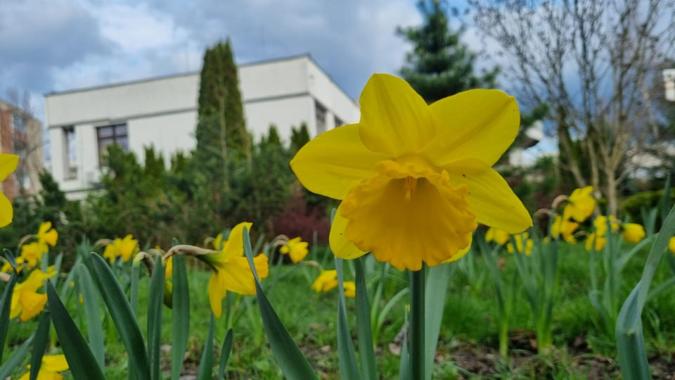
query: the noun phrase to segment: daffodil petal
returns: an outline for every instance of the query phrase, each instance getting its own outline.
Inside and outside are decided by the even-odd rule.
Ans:
[[[233,227],[225,244],[223,251],[224,254],[222,258],[223,260],[227,260],[233,258],[242,256],[244,251],[243,242],[243,234],[244,228],[250,231],[253,223],[247,222],[242,222]]]
[[[291,162],[290,165],[295,174],[304,187],[315,193],[336,199],[342,199],[353,186],[360,181],[373,175],[375,171],[374,167],[377,162],[387,158],[385,155],[371,151],[362,143],[359,134],[359,124],[352,124],[339,127],[321,134],[301,148]]]
[[[42,359],[42,365],[41,369],[53,372],[59,372],[68,371],[69,367],[64,355],[60,354],[61,355],[44,355]]]
[[[470,210],[476,216],[479,223],[504,230],[510,233],[519,233],[532,226],[532,218],[520,200],[513,192],[503,177],[493,169],[484,163],[477,160],[465,160],[455,162],[445,167],[453,184],[465,184],[469,190],[467,198]]]
[[[222,314],[222,300],[225,296],[226,293],[225,282],[222,277],[223,275],[220,271],[212,274],[209,280],[207,290],[209,298],[210,305],[213,313],[216,318],[220,318]]]
[[[348,220],[341,215],[340,208],[339,206],[335,213],[331,227],[329,237],[329,244],[331,249],[335,256],[344,259],[354,259],[364,255],[365,253],[357,248],[353,243],[346,238],[345,234],[345,230],[347,226]]]
[[[443,167],[454,161],[470,158],[479,159],[489,165],[493,165],[513,142],[518,132],[520,121],[519,109],[515,99],[502,91],[489,89],[476,89],[462,92],[440,100],[430,105],[430,110],[434,117],[434,122],[438,125],[436,138],[424,149],[424,155],[438,167]]]
[[[222,279],[227,290],[244,295],[254,295],[256,291],[254,279],[246,257],[236,257],[230,259],[219,271],[222,275]],[[267,256],[263,255],[259,255],[254,258],[254,264],[259,277],[264,279],[268,274],[268,263]]]
[[[0,154],[0,181],[2,181],[8,177],[12,173],[16,170],[19,162],[19,156],[12,154]]]
[[[451,263],[457,261],[465,256],[471,250],[473,234],[469,234],[469,242],[466,248],[461,249],[454,255],[449,259],[444,262],[446,263]]]
[[[393,157],[398,157],[407,153],[418,152],[432,140],[436,133],[429,108],[423,98],[404,80],[387,74],[374,74],[368,81],[360,96],[361,115],[359,132],[363,143],[372,151],[384,153]]]
[[[0,228],[8,225],[12,222],[13,218],[13,208],[11,203],[7,197],[4,194],[0,193]]]

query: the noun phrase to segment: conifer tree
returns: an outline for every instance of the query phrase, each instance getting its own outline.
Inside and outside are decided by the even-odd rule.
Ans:
[[[453,31],[450,26],[445,2],[441,0],[422,0],[418,2],[418,7],[424,19],[422,25],[418,26],[397,29],[397,34],[407,40],[412,46],[412,50],[406,55],[406,64],[401,70],[401,74],[422,97],[429,103],[465,90],[478,87],[493,87],[498,70],[493,69],[480,75],[475,74],[474,62],[476,57],[460,40],[463,30]]]

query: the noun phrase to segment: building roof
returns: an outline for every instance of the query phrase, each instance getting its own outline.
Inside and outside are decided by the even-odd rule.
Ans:
[[[195,75],[199,75],[201,71],[192,71],[188,72],[165,75],[112,83],[71,89],[60,91],[52,91],[44,94],[45,97],[49,97],[81,92],[93,91],[103,89],[156,81]],[[242,63],[237,65],[238,68],[253,66],[278,62],[288,61],[305,58],[311,61],[341,92],[355,103],[354,99],[333,79],[331,75],[326,72],[315,60],[309,52],[300,54]]]

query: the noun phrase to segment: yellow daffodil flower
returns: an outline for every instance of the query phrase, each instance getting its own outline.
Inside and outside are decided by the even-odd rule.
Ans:
[[[532,252],[534,244],[533,240],[529,238],[529,234],[526,232],[519,234],[513,236],[516,244],[515,248],[512,242],[508,243],[507,247],[507,251],[512,254],[515,253],[523,253],[527,256],[530,256]]]
[[[566,220],[571,218],[578,222],[582,222],[589,218],[594,212],[596,205],[596,201],[593,195],[593,186],[586,186],[586,187],[575,189],[569,197],[568,200],[569,203],[565,206],[563,213],[563,218]]]
[[[42,259],[43,255],[48,252],[48,246],[44,242],[38,241],[33,242],[22,245],[20,255],[20,257],[25,264],[29,268],[34,268]]]
[[[351,281],[345,281],[343,284],[345,297],[350,298],[355,298],[356,295],[356,291],[355,282]]]
[[[669,243],[668,246],[670,251],[674,256],[675,254],[675,236],[669,239]]]
[[[119,238],[114,239],[111,243],[106,246],[102,255],[106,258],[112,263],[119,257],[124,263],[130,261],[138,250],[138,243],[130,233],[121,239]]]
[[[517,234],[533,224],[530,215],[504,179],[491,167],[516,138],[520,121],[518,106],[514,98],[498,90],[470,90],[443,99],[429,105],[402,79],[390,75],[376,74],[370,78],[360,97],[361,117],[359,124],[345,125],[321,134],[304,146],[291,161],[291,167],[302,184],[310,191],[342,201],[335,215],[329,238],[331,249],[339,257],[351,260],[369,251],[380,261],[387,262],[399,269],[419,270],[424,262],[430,266],[458,258],[470,243],[470,238],[478,223]]]
[[[53,247],[55,246],[58,240],[58,233],[56,229],[52,228],[52,223],[48,221],[40,224],[37,235],[38,241],[39,241]]]
[[[38,373],[37,380],[62,380],[63,376],[59,373],[68,371],[69,367],[64,355],[60,354],[61,355],[43,355],[42,362]],[[28,367],[28,371],[21,376],[19,380],[30,380],[30,364]]]
[[[561,237],[568,243],[576,243],[576,239],[574,233],[579,225],[579,224],[569,219],[565,219],[559,215],[555,217],[553,222],[551,226],[551,237],[557,239]]]
[[[607,242],[605,235],[600,235],[596,233],[592,233],[587,236],[584,244],[587,251],[594,251],[598,252],[603,250]]]
[[[46,273],[38,269],[32,271],[26,280],[16,285],[13,291],[13,295],[10,310],[10,318],[14,318],[18,317],[23,322],[30,320],[42,312],[47,301],[47,294],[36,293],[44,284],[46,280],[52,277],[56,274],[54,268],[50,267]]]
[[[287,241],[287,243],[280,247],[280,253],[289,255],[293,263],[297,263],[303,260],[305,256],[309,253],[308,246],[308,242],[302,241],[301,237],[297,237]]]
[[[623,229],[622,236],[625,241],[632,244],[635,244],[641,241],[645,236],[646,232],[643,226],[639,224],[635,223],[627,223],[623,225]]]
[[[0,154],[0,182],[4,181],[8,176],[16,170],[19,162],[19,156],[11,154]],[[4,194],[0,192],[0,227],[4,227],[11,223],[13,218],[13,210],[11,202]]]
[[[608,223],[612,232],[618,231],[619,227],[619,223],[617,219],[613,216],[608,217],[604,215],[599,215],[594,219],[593,224],[595,231],[598,235],[604,235],[607,233]]]
[[[223,248],[217,253],[203,256],[203,259],[211,265],[214,271],[209,280],[208,287],[209,300],[214,316],[218,319],[222,314],[222,300],[228,291],[244,295],[254,295],[256,291],[254,279],[246,257],[244,256],[243,235],[244,227],[250,231],[253,223],[243,222],[235,226],[231,231],[227,240],[223,242]],[[254,263],[258,276],[262,279],[268,276],[269,269],[267,256],[259,253],[254,259]]]
[[[338,286],[337,271],[335,270],[323,270],[317,277],[311,286],[312,290],[318,293],[322,293],[330,291]]]
[[[170,279],[172,278],[173,270],[173,257],[169,257],[164,264],[165,272],[165,279],[171,280]]]
[[[486,233],[485,238],[487,242],[494,242],[499,245],[502,246],[508,242],[509,238],[509,233],[503,230],[494,227],[490,227]]]

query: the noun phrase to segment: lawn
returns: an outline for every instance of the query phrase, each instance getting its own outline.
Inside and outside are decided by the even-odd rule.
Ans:
[[[597,379],[618,377],[614,339],[603,332],[598,316],[589,298],[589,255],[581,245],[565,244],[559,253],[558,290],[553,312],[554,349],[548,355],[538,355],[530,310],[519,284],[520,278],[516,275],[514,254],[500,253],[499,261],[504,278],[514,278],[517,290],[510,327],[510,360],[501,360],[498,352],[495,289],[482,258],[474,251],[454,265],[449,286],[433,378],[526,378]],[[337,291],[319,294],[310,290],[310,284],[319,271],[318,266],[333,267],[332,258],[325,249],[315,247],[302,264],[274,263],[264,284],[267,295],[293,338],[323,379],[338,378],[336,331]],[[230,293],[225,302],[233,309],[234,344],[228,368],[228,377],[235,379],[282,379],[267,343],[254,297],[244,297]],[[654,378],[666,378],[675,371],[675,299],[669,291],[649,302],[643,318]],[[184,366],[184,375],[195,374],[207,335],[210,313],[207,291],[209,272],[199,266],[190,265],[188,274],[190,289],[190,336]],[[376,354],[381,378],[396,378],[399,370],[400,339],[408,297],[404,296],[394,304],[377,334]],[[108,315],[103,322],[106,336],[106,379],[127,379],[127,356]],[[407,275],[392,268],[380,273],[380,266],[367,265],[372,301],[375,280],[384,278],[380,308],[407,284]],[[647,253],[646,249],[633,256],[624,271],[621,295],[622,300],[639,278]],[[162,369],[168,379],[170,370],[171,310],[163,307],[162,342]],[[138,319],[144,334],[146,329],[149,278],[145,277],[140,281]],[[19,344],[36,329],[36,322],[13,324],[9,339],[10,347]],[[67,306],[77,322],[86,331],[82,305],[71,296]],[[227,313],[216,322],[216,353],[227,331]],[[354,299],[347,299],[349,323],[355,332],[355,313]],[[661,265],[654,284],[672,275],[667,265]],[[119,277],[126,276],[129,266],[115,267]],[[352,265],[347,265],[346,278],[353,278]]]

